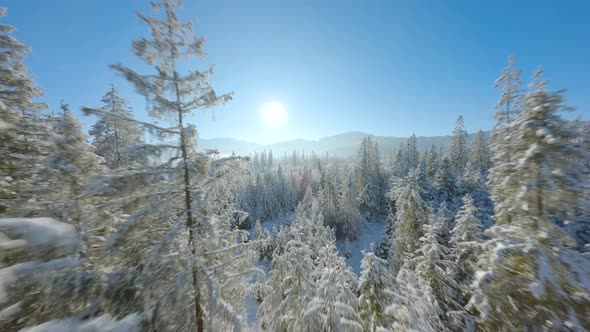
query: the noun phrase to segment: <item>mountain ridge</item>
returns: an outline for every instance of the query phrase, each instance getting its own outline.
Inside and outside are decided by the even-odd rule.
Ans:
[[[332,156],[343,157],[353,156],[359,147],[363,138],[370,137],[376,140],[382,153],[386,154],[391,153],[397,149],[399,145],[407,141],[410,137],[386,136],[375,135],[359,131],[352,131],[343,133],[327,136],[314,140],[300,138],[268,144],[261,144],[233,138],[221,138],[199,139],[199,148],[204,149],[216,149],[223,154],[229,154],[234,153],[240,155],[247,155],[264,150],[272,150],[275,157],[291,153],[295,150],[310,153],[323,154],[327,153]],[[417,136],[417,143],[419,151],[424,151],[434,144],[445,149],[450,146],[451,139],[452,135],[446,135],[442,136]],[[469,139],[475,134],[471,133]]]

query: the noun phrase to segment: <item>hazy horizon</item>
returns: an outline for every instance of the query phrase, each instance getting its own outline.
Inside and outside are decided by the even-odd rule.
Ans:
[[[404,138],[408,138],[412,135],[405,136],[397,135],[379,135],[369,132],[354,130],[349,131],[331,134],[323,135],[319,137],[315,138],[310,138],[298,137],[277,141],[270,142],[266,143],[262,143],[234,137],[200,137],[200,139],[208,140],[227,139],[236,140],[259,145],[266,146],[284,142],[300,140],[311,141],[319,141],[326,138],[343,135],[360,133],[367,136],[378,137],[387,137]],[[426,137],[440,137],[451,136],[452,132],[447,134],[439,135],[416,135],[417,138]],[[472,131],[468,131],[469,135],[470,134],[478,133],[479,129]],[[480,129],[486,132],[490,129]]]

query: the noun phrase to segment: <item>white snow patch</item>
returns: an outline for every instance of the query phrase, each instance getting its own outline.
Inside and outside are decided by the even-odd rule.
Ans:
[[[40,276],[43,273],[49,271],[54,271],[61,268],[65,268],[75,266],[80,264],[80,261],[66,258],[56,259],[45,262],[40,262],[34,261],[21,263],[0,269],[0,305],[8,300],[7,287],[20,278],[36,273]]]
[[[19,312],[21,309],[21,302],[18,302],[0,311],[0,321],[8,319],[12,316]]]
[[[381,238],[385,228],[385,216],[381,217],[375,222],[370,222],[362,215],[360,228],[361,232],[358,238],[353,241],[337,241],[337,247],[341,252],[345,252],[350,255],[346,260],[348,264],[356,275],[360,275],[361,269],[361,262],[363,258],[362,251],[370,251],[371,244],[373,244],[373,250]]]
[[[132,314],[119,321],[114,320],[109,314],[106,314],[90,320],[81,320],[73,318],[60,320],[52,320],[36,326],[22,329],[21,332],[140,332],[141,328],[140,324],[143,319],[143,316],[136,314]]]
[[[294,212],[290,212],[286,213],[281,213],[278,217],[260,223],[263,230],[267,230],[271,232],[274,226],[279,227],[279,226],[288,225],[292,222],[295,218],[296,217]],[[253,231],[253,226],[252,228],[252,233]]]
[[[26,243],[27,249],[33,250],[48,247],[75,248],[78,242],[78,236],[75,228],[73,225],[57,221],[51,218],[42,217],[40,218],[0,218],[0,232],[4,233],[13,239],[23,239]]]

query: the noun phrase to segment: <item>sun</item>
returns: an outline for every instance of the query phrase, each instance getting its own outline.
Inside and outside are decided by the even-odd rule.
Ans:
[[[287,113],[285,107],[279,102],[275,101],[271,101],[264,104],[261,109],[260,114],[261,119],[265,126],[272,128],[280,128],[284,126],[287,120]]]

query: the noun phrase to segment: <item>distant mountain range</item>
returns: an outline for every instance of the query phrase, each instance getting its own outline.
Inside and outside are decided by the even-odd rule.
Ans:
[[[293,150],[302,151],[309,153],[313,152],[322,156],[327,152],[330,156],[347,157],[355,155],[361,143],[363,138],[369,136],[377,141],[381,152],[387,154],[397,149],[401,143],[405,143],[409,137],[377,136],[361,132],[349,132],[347,133],[324,137],[318,140],[297,139],[264,145],[231,138],[221,138],[203,139],[199,140],[199,149],[218,149],[220,153],[227,154],[234,152],[238,155],[248,155],[257,151],[268,150],[272,150],[274,157],[282,156],[286,153],[290,154]],[[451,135],[446,136],[423,136],[417,137],[418,150],[423,151],[427,149],[433,144],[447,149],[450,145]],[[470,140],[474,134],[470,134],[469,136]]]

